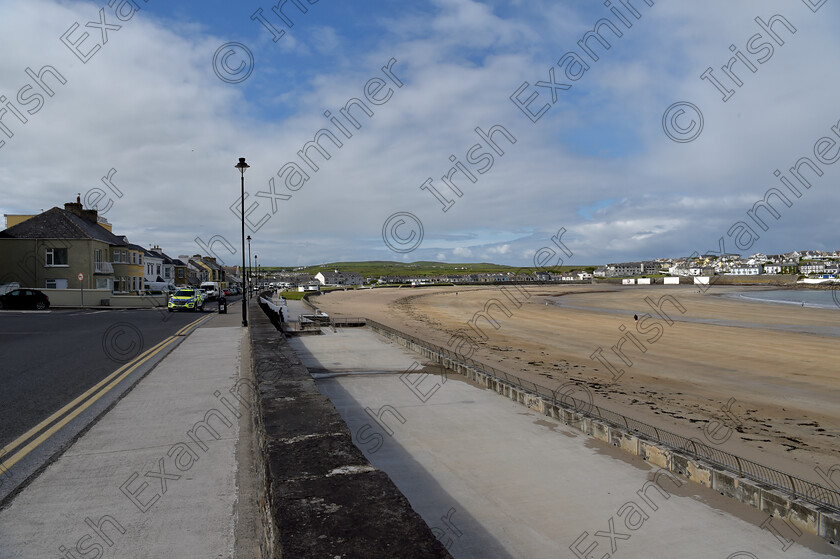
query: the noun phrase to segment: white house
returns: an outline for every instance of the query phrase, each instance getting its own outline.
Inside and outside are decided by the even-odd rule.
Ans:
[[[800,272],[807,275],[810,274],[820,274],[825,273],[825,263],[822,261],[818,261],[812,260],[807,262],[802,262],[800,265]]]
[[[780,274],[782,269],[781,264],[775,263],[771,264],[764,265],[764,272],[767,274]]]
[[[733,266],[728,275],[739,275],[744,276],[761,275],[764,266],[757,264],[742,264],[744,265]]]
[[[333,272],[320,272],[313,277],[321,284],[325,286],[329,285],[334,286],[361,286],[364,282],[361,274],[354,272],[341,272],[337,270]]]
[[[170,282],[174,282],[175,277],[175,273],[174,269],[175,265],[174,260],[163,252],[159,246],[156,246],[151,249],[148,252],[159,257],[162,261],[161,276],[163,281]]]
[[[164,260],[162,256],[152,250],[145,250],[144,259],[145,264],[144,271],[144,278],[145,282],[157,282],[164,281],[163,276],[163,264]]]

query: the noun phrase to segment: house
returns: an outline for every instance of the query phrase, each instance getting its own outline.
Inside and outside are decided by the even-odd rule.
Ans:
[[[209,281],[209,270],[200,260],[200,255],[195,255],[193,258],[185,255],[180,255],[178,259],[186,264],[186,283],[191,286],[198,287],[203,281]]]
[[[620,277],[655,274],[659,271],[659,266],[656,262],[650,261],[643,261],[639,262],[632,262],[607,264],[606,268],[607,270],[606,277]]]
[[[728,275],[750,276],[762,274],[763,270],[763,266],[760,264],[740,264],[732,267]]]
[[[322,285],[325,286],[329,285],[334,286],[360,286],[364,283],[361,274],[356,272],[341,272],[337,270],[331,272],[320,272],[313,277]]]
[[[170,283],[175,283],[175,260],[165,254],[159,246],[156,245],[147,251],[159,257],[162,261],[161,272],[160,277],[163,279],[158,281],[164,281]]]
[[[782,260],[781,265],[781,273],[786,274],[795,274],[799,273],[799,262],[798,258],[794,260],[790,259]]]
[[[184,261],[179,258],[173,260],[173,280],[176,285],[180,286],[184,285],[188,285],[187,265]]]
[[[818,260],[809,260],[809,261],[801,263],[799,267],[800,273],[805,275],[816,274],[821,274],[825,273],[825,269],[826,267],[825,262]]]
[[[15,281],[25,287],[62,289],[83,287],[89,289],[113,289],[115,275],[112,260],[113,251],[125,249],[125,241],[101,225],[96,210],[85,210],[78,197],[76,203],[66,203],[63,210],[57,207],[19,221],[14,225],[0,232],[0,269],[3,274],[0,281],[5,282]],[[80,282],[79,273],[83,278]]]
[[[782,265],[778,263],[770,263],[764,265],[764,273],[769,274],[782,274]]]
[[[144,283],[155,282],[164,282],[163,274],[164,260],[162,255],[151,249],[144,250],[145,269],[144,267]]]
[[[114,265],[114,282],[113,293],[121,293],[140,292],[143,288],[143,284],[145,276],[144,260],[146,251],[141,246],[133,244],[128,241],[127,237],[123,236],[122,238],[125,244],[124,248],[114,251],[113,261]]]
[[[208,271],[208,277],[207,281],[219,282],[224,284],[226,281],[226,275],[223,266],[217,263],[215,257],[201,257],[197,254],[194,258],[198,259],[199,263],[203,265]]]

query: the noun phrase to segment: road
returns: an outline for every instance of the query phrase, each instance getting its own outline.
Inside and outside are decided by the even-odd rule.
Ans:
[[[173,349],[193,327],[216,312],[218,303],[212,302],[206,305],[204,312],[169,312],[164,309],[145,309],[131,310],[53,309],[46,311],[0,311],[0,447],[0,503],[21,486],[71,442]],[[232,313],[239,311],[239,305],[230,299]]]
[[[164,310],[55,310],[45,311],[4,311],[0,312],[0,410],[0,447],[13,440],[120,367],[197,318],[202,313],[182,312],[170,313]],[[216,303],[207,303],[205,313],[217,310]]]

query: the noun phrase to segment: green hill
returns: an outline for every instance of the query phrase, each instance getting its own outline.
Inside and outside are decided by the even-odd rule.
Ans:
[[[302,272],[314,275],[320,271],[337,270],[344,272],[358,272],[364,277],[397,276],[410,276],[425,277],[446,274],[460,275],[475,273],[489,273],[524,272],[529,273],[536,268],[524,268],[488,263],[452,263],[428,261],[421,261],[409,263],[386,261],[365,261],[363,262],[336,262],[313,266],[299,267],[277,267],[265,268],[270,272],[286,271],[291,272]],[[586,269],[592,271],[595,267],[567,266],[548,269],[557,272]]]

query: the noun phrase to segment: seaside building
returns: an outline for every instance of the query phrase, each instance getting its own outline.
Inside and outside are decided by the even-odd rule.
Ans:
[[[638,262],[616,263],[606,264],[606,277],[623,277],[654,274],[658,273],[659,269],[658,263],[653,261],[642,261]]]
[[[364,282],[363,278],[360,273],[354,272],[341,272],[337,269],[332,272],[320,272],[313,277],[323,286],[361,286]]]
[[[759,264],[745,264],[737,266],[733,266],[731,270],[728,275],[751,276],[758,275],[762,274],[763,270],[763,265]]]

